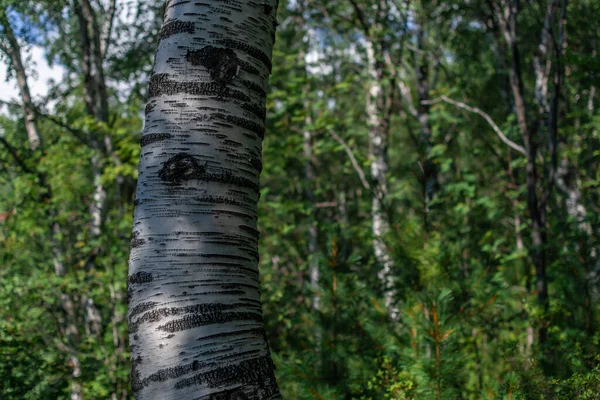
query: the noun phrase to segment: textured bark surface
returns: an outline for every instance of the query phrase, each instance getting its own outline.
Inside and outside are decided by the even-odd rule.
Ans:
[[[0,48],[9,58],[17,79],[30,151],[34,151],[44,148],[38,128],[37,111],[33,102],[29,88],[27,75],[21,54],[21,48],[5,13],[0,13],[0,23],[3,27],[8,45],[0,42]],[[76,351],[77,346],[80,341],[80,335],[76,324],[77,318],[73,300],[69,295],[62,293],[59,298],[64,317],[61,321],[66,343],[61,343],[61,350],[68,354],[71,369],[71,400],[82,400],[82,393],[80,380],[81,374],[81,364]],[[63,277],[69,272],[63,260],[64,254],[59,238],[61,234],[61,227],[55,219],[55,213],[49,208],[46,213],[49,225],[52,259],[56,276]],[[53,195],[45,173],[37,172],[40,184],[46,191],[39,199],[40,203],[46,203]],[[95,307],[96,314],[86,315],[86,321],[99,332],[98,318],[99,314]]]
[[[377,45],[371,41],[366,42],[368,70],[370,81],[366,104],[367,123],[369,138],[369,154],[372,160],[370,168],[372,184],[374,193],[372,203],[372,226],[374,254],[381,268],[378,274],[384,294],[385,304],[392,320],[396,320],[398,316],[398,311],[394,304],[396,296],[393,279],[394,261],[385,242],[385,237],[389,231],[389,225],[388,216],[384,207],[388,190],[387,177],[388,167],[388,153],[389,115],[385,113],[386,105],[386,94],[383,87],[383,66],[377,59]]]
[[[35,109],[27,80],[27,76],[21,55],[21,49],[16,37],[6,15],[3,12],[0,17],[0,21],[3,27],[4,34],[8,42],[8,45],[1,44],[0,47],[6,54],[10,60],[11,66],[15,73],[19,89],[24,117],[25,126],[31,151],[35,151],[40,144],[41,140],[36,124],[36,118]]]
[[[275,27],[276,0],[200,2],[171,0],[167,2],[165,18],[150,84],[135,205],[128,288],[130,341],[132,361],[132,386],[137,399],[273,399],[280,398],[264,330],[259,292],[257,210],[262,139],[264,135],[265,105]]]

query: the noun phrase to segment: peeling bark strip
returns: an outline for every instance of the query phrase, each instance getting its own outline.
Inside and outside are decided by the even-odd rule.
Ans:
[[[150,82],[145,127],[140,143],[143,149],[140,161],[128,279],[129,326],[132,361],[132,385],[136,399],[280,399],[265,333],[259,294],[257,208],[268,77],[270,73],[277,0],[242,2],[235,0],[200,2],[173,0],[167,2],[165,20]]]

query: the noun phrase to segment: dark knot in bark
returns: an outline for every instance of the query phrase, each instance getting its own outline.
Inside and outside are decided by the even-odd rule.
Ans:
[[[144,239],[139,237],[140,235],[140,233],[136,231],[134,231],[131,236],[130,241],[130,249],[133,249],[141,246],[145,244],[145,240]]]
[[[193,179],[201,174],[205,172],[205,168],[196,161],[194,157],[187,153],[178,153],[165,162],[162,168],[158,172],[158,177],[164,181],[177,184],[183,181]]]
[[[152,274],[144,271],[140,271],[131,275],[130,275],[128,280],[130,284],[139,284],[148,283],[153,281],[153,277]]]
[[[193,65],[200,65],[206,67],[208,70],[212,79],[216,82],[224,85],[229,83],[238,75],[240,68],[240,61],[235,53],[232,49],[224,48],[219,48],[211,46],[207,46],[199,50],[189,51],[188,52],[185,59]]]

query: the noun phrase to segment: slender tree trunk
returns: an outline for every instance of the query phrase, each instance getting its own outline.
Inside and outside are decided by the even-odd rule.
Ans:
[[[386,103],[385,99],[386,95],[383,86],[383,71],[382,64],[377,61],[376,44],[369,40],[366,43],[368,71],[370,81],[367,96],[366,109],[369,138],[369,153],[372,160],[370,169],[373,189],[372,213],[373,248],[376,259],[382,268],[378,274],[383,288],[385,304],[393,321],[397,318],[397,311],[394,305],[396,295],[393,280],[393,274],[394,262],[385,243],[385,238],[389,231],[389,223],[385,205],[388,188],[387,182],[388,162],[387,146],[389,131],[389,122],[384,109]]]
[[[38,129],[38,125],[36,109],[32,99],[28,83],[28,79],[25,68],[22,61],[21,48],[15,36],[12,27],[5,13],[0,14],[0,23],[3,27],[8,43],[7,45],[0,43],[0,49],[9,57],[18,82],[21,104],[24,115],[25,128],[26,128],[30,150],[33,152],[39,148],[43,147],[42,139]],[[60,235],[60,226],[55,222],[50,222],[49,229],[52,256],[56,275],[61,276],[65,274],[65,267],[63,261],[63,253],[58,238]],[[47,183],[45,174],[39,174],[41,183],[47,190],[45,197],[39,200],[43,203],[46,199],[52,197],[51,189]],[[50,221],[54,221],[54,212],[49,209],[48,216]]]
[[[84,81],[83,87],[87,113],[101,122],[108,122],[108,103],[104,78],[102,61],[100,54],[97,24],[94,12],[88,0],[74,0],[73,7],[78,18],[81,55],[81,69]],[[101,234],[102,219],[107,197],[106,189],[102,183],[102,165],[101,156],[106,150],[98,136],[98,132],[91,132],[89,138],[92,148],[95,152],[91,160],[94,191],[89,209],[91,218],[91,233],[95,238]],[[110,137],[104,140],[110,142]]]
[[[373,239],[372,243],[375,257],[381,268],[378,275],[383,291],[385,304],[391,319],[396,320],[398,316],[398,310],[394,305],[396,297],[396,293],[393,276],[394,261],[385,242],[385,238],[389,231],[389,224],[386,201],[387,193],[388,150],[389,122],[391,114],[391,104],[387,101],[392,98],[386,94],[384,88],[384,61],[389,67],[392,63],[386,48],[384,40],[378,40],[373,36],[374,31],[381,30],[389,10],[387,0],[382,0],[377,4],[371,4],[375,11],[374,22],[370,21],[361,5],[355,0],[349,0],[356,14],[357,22],[362,29],[364,35],[367,59],[367,71],[369,83],[366,99],[366,106],[367,124],[369,139],[369,155],[371,159],[371,164],[370,168],[373,194],[371,211]]]
[[[89,0],[73,0],[73,7],[78,20],[81,56],[81,68],[84,79],[83,86],[87,112],[91,116],[97,121],[105,124],[100,128],[90,132],[89,138],[91,147],[94,151],[91,160],[92,177],[94,190],[89,208],[91,222],[90,231],[93,238],[99,238],[102,231],[103,219],[107,205],[107,191],[102,181],[104,167],[102,157],[107,153],[112,156],[112,145],[110,137],[105,131],[109,118],[108,97],[103,62],[109,44],[115,3],[111,1],[109,7],[112,11],[106,16],[108,25],[103,33],[100,28],[97,15]],[[92,299],[83,294],[82,299],[86,324],[86,334],[94,336],[99,334],[102,321],[100,314]],[[91,262],[86,266],[87,270],[93,267]]]
[[[552,24],[554,16],[560,0],[551,0],[547,8],[544,20],[540,41],[537,52],[534,58],[535,86],[535,95],[539,110],[540,115],[544,115],[550,113],[550,105],[548,102],[548,86],[552,63],[547,54],[552,51]]]
[[[35,110],[31,96],[24,64],[23,65],[21,54],[21,49],[6,15],[3,11],[0,17],[0,21],[4,29],[4,33],[9,45],[0,44],[0,48],[6,53],[10,60],[18,83],[22,109],[24,114],[25,127],[27,134],[31,150],[34,151],[41,145],[41,139],[36,124],[36,117]]]
[[[417,118],[421,128],[421,133],[419,139],[419,146],[422,152],[421,161],[421,166],[422,176],[421,180],[424,206],[423,213],[424,233],[424,242],[426,245],[430,229],[430,205],[434,198],[438,188],[437,169],[431,158],[431,151],[433,147],[432,132],[429,118],[430,104],[428,104],[430,83],[429,82],[429,65],[427,52],[424,49],[423,39],[424,40],[425,21],[421,21],[417,27],[416,38],[417,48],[419,51],[415,56],[416,61],[415,68],[417,79],[417,91],[418,101],[415,109]]]
[[[42,147],[42,141],[38,128],[37,113],[30,92],[25,69],[22,61],[21,48],[6,16],[3,12],[0,16],[0,22],[3,27],[9,45],[0,44],[0,49],[4,51],[10,59],[17,78],[30,150],[34,151]],[[60,299],[62,308],[65,313],[64,328],[67,345],[64,349],[69,354],[69,363],[72,369],[71,376],[71,400],[82,400],[80,379],[81,373],[81,364],[75,349],[79,340],[79,334],[77,326],[73,300],[68,294],[61,294]],[[47,210],[47,216],[50,221],[49,228],[49,233],[51,245],[52,259],[56,276],[61,277],[66,276],[67,270],[63,260],[64,256],[58,237],[61,233],[60,225],[54,221],[56,213],[52,210]],[[46,188],[46,193],[39,199],[42,204],[52,197],[52,190],[46,180],[46,175],[40,172],[39,177],[41,186]]]
[[[84,98],[88,115],[93,117],[102,122],[108,121],[107,98],[100,99],[98,83],[100,79],[99,74],[103,72],[102,60],[95,60],[97,53],[95,49],[97,42],[95,38],[97,33],[94,29],[95,24],[93,20],[94,15],[91,8],[91,4],[86,0],[74,0],[73,7],[78,18],[81,55],[81,70],[83,77]],[[101,234],[102,216],[106,201],[107,194],[101,179],[102,175],[102,168],[101,155],[103,151],[101,142],[98,138],[96,132],[91,132],[89,138],[92,148],[95,152],[91,159],[92,175],[94,191],[89,208],[91,219],[91,233],[95,238]]]
[[[534,128],[529,126],[528,122],[523,82],[521,74],[521,63],[517,40],[516,26],[517,6],[512,0],[505,0],[503,9],[499,4],[494,3],[497,18],[508,47],[510,48],[511,65],[509,71],[509,79],[515,105],[516,116],[527,154],[526,172],[527,204],[531,226],[532,245],[529,252],[533,261],[536,272],[536,290],[539,304],[546,310],[548,305],[548,284],[546,272],[546,252],[545,209],[541,207],[537,192],[538,180],[538,174],[536,162],[536,157],[538,153],[537,145],[534,139]],[[546,343],[547,333],[547,328],[543,322],[538,331],[540,344]]]
[[[129,327],[132,363],[132,387],[137,399],[280,399],[265,333],[259,292],[257,210],[262,139],[264,135],[265,105],[275,27],[276,0],[260,2],[233,2],[229,5],[172,0],[167,2],[165,19],[150,84],[136,198],[128,283]]]

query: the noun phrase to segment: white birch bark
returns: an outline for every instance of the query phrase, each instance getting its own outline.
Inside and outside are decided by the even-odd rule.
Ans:
[[[34,107],[21,54],[21,48],[14,33],[6,15],[3,12],[0,17],[3,28],[3,32],[8,44],[0,43],[0,49],[9,57],[18,84],[24,116],[25,127],[31,151],[35,151],[41,143],[41,139],[36,124],[36,116]]]
[[[107,122],[109,114],[107,93],[103,67],[103,62],[99,27],[96,18],[96,14],[89,0],[74,0],[72,6],[78,19],[81,57],[81,70],[83,77],[84,97],[88,114],[99,121]],[[102,183],[102,166],[100,154],[104,152],[101,141],[90,135],[91,147],[96,151],[91,160],[94,191],[89,209],[91,220],[90,231],[95,238],[101,234],[102,221],[107,198],[106,189]],[[103,141],[110,147],[110,138],[106,134]]]
[[[165,17],[150,83],[136,197],[128,283],[129,325],[132,365],[132,386],[137,399],[280,399],[264,328],[259,291],[257,240],[257,208],[267,85],[270,72],[277,0],[260,1],[232,0],[201,2],[171,0],[167,2]]]
[[[548,89],[549,77],[551,70],[552,59],[548,56],[552,49],[552,26],[553,20],[559,5],[559,0],[551,0],[548,5],[544,20],[540,42],[538,45],[538,49],[534,58],[535,84],[535,93],[536,101],[538,105],[540,114],[546,114],[550,112],[550,105],[548,99],[549,94]]]
[[[389,223],[384,204],[388,189],[387,180],[388,165],[387,158],[387,139],[389,127],[383,108],[385,104],[385,96],[382,84],[382,67],[377,64],[375,44],[369,39],[366,44],[368,71],[370,82],[367,98],[366,109],[371,161],[370,171],[373,184],[372,219],[373,246],[375,257],[381,268],[378,274],[383,290],[385,305],[392,320],[396,320],[398,316],[398,311],[394,304],[396,293],[394,288],[393,275],[394,261],[390,254],[385,241],[385,237],[389,231]]]
[[[8,44],[0,44],[0,48],[10,58],[18,83],[24,117],[25,124],[30,150],[35,151],[42,146],[41,134],[39,134],[37,116],[29,88],[27,74],[22,59],[20,46],[9,22],[4,13],[0,17]],[[71,400],[82,400],[82,395],[80,379],[81,373],[81,364],[74,348],[79,341],[79,333],[75,323],[76,319],[72,298],[66,294],[61,294],[61,305],[67,316],[64,321],[67,345],[65,348],[69,356],[69,362],[72,369],[71,376]],[[51,222],[49,232],[51,245],[52,259],[56,276],[61,277],[66,276],[67,268],[63,261],[64,256],[58,238],[61,233],[60,225],[56,222]],[[52,197],[51,187],[47,184],[44,174],[40,174],[41,186],[46,186],[47,192],[46,196]],[[54,212],[50,209],[47,216],[50,220],[54,219]]]

